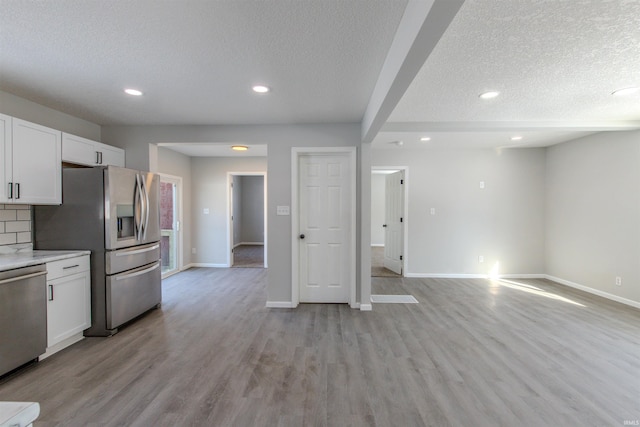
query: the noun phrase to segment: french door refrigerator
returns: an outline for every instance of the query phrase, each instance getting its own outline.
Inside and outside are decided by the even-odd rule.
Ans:
[[[92,326],[84,332],[84,336],[109,336],[117,332],[117,328],[151,309],[161,307],[161,288],[159,202],[159,175],[151,173],[111,166],[90,168],[64,168],[62,180],[63,190],[63,203],[59,206],[34,206],[34,248],[51,250],[60,249],[91,250],[91,308]]]

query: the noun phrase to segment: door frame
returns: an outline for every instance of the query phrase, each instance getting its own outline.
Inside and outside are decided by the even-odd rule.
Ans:
[[[332,154],[348,156],[350,171],[351,198],[350,203],[351,212],[350,219],[350,256],[351,260],[350,264],[349,303],[351,308],[359,308],[356,299],[356,230],[357,226],[356,217],[357,183],[356,179],[357,155],[356,147],[292,147],[291,156],[291,185],[292,189],[291,198],[291,214],[292,280],[292,308],[299,306],[299,254],[300,250],[299,229],[299,210],[298,206],[299,196],[299,160],[301,156],[317,154],[321,155]]]
[[[183,197],[182,195],[183,191],[182,177],[162,173],[158,173],[160,176],[160,182],[170,182],[175,184],[177,194],[176,200],[175,215],[177,237],[176,246],[177,251],[176,252],[177,259],[176,260],[177,265],[175,270],[171,272],[163,274],[162,279],[166,278],[183,270],[183,223],[182,219],[183,205],[182,207]]]
[[[372,166],[372,173],[375,171],[404,171],[404,179],[405,181],[403,185],[404,198],[403,209],[403,246],[402,273],[402,277],[406,277],[409,257],[408,235],[409,223],[409,187],[410,183],[409,174],[409,166]],[[385,197],[385,205],[386,203],[386,195]]]
[[[227,246],[228,250],[227,252],[226,267],[232,267],[232,263],[233,237],[233,224],[231,219],[233,212],[232,188],[233,176],[263,176],[263,192],[264,196],[263,209],[263,229],[264,235],[263,264],[264,268],[268,268],[268,244],[267,221],[267,171],[259,171],[257,172],[227,172]]]

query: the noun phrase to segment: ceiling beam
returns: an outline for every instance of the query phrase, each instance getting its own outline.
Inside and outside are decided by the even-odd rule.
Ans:
[[[377,80],[362,121],[362,141],[367,143],[372,141],[392,112],[452,21],[465,0],[409,0],[399,26]]]
[[[596,122],[546,121],[506,121],[502,122],[387,122],[378,130],[381,132],[496,132],[513,130],[522,132],[529,131],[583,131],[588,132],[633,130],[640,129],[640,121],[608,121]]]

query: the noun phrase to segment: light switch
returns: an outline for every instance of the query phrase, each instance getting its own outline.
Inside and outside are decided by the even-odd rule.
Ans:
[[[290,207],[288,206],[277,206],[277,210],[276,214],[280,216],[286,216],[290,215]]]
[[[484,189],[485,187],[485,183],[484,181],[480,181],[479,186],[480,189]]]
[[[208,215],[209,213],[209,208],[204,208],[203,210],[203,214]]]
[[[430,213],[431,215],[435,215],[436,211],[435,208],[430,208]]]

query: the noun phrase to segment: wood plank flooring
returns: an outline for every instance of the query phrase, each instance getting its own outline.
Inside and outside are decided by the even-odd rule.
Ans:
[[[547,426],[620,426],[640,419],[640,311],[542,280],[515,280],[507,283],[483,280],[375,278],[373,284],[373,294],[412,294],[420,304],[375,304],[373,312],[361,312],[344,305],[303,304],[296,309],[266,309],[266,269],[213,269],[197,268],[170,277],[163,282],[163,305],[110,338],[89,338],[0,382],[0,400],[39,401],[42,413],[35,426]]]

